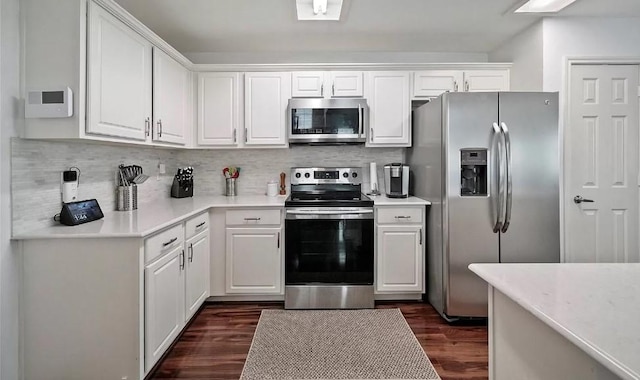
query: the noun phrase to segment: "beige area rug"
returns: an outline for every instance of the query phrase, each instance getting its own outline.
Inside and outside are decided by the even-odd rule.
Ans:
[[[371,309],[369,310],[263,310],[256,329],[250,350],[240,380],[291,379],[440,379],[399,309]]]

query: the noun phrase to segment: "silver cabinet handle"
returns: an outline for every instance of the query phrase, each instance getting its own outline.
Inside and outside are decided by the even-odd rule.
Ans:
[[[233,133],[233,142],[236,143],[237,141],[237,129],[234,128]]]
[[[321,83],[321,96],[324,96],[324,90],[323,92],[324,87],[323,83],[322,85]]]
[[[262,219],[259,217],[253,217],[249,218],[244,218],[245,221],[259,221]]]
[[[200,228],[206,224],[206,222],[203,222],[197,225],[196,226],[195,228],[197,229]]]
[[[168,241],[164,243],[163,242],[163,247],[165,247],[173,243],[179,239],[176,237],[175,237],[173,238]]]
[[[580,195],[578,195],[573,198],[574,203],[578,204],[585,203],[593,203],[594,201],[595,200],[587,199],[584,198]]]
[[[244,128],[244,142],[247,143],[248,139],[247,141],[248,137],[247,128]]]
[[[147,136],[148,137],[150,133],[150,119],[148,116],[145,120],[145,136]]]
[[[370,141],[373,142],[374,133],[374,129],[372,126],[370,129]]]
[[[398,219],[409,219],[412,217],[410,216],[396,216],[393,218]]]
[[[465,87],[464,91],[467,92],[469,92],[470,88],[469,83],[468,81],[465,81]]]
[[[419,245],[422,245],[423,244],[422,229],[420,229],[419,232]]]
[[[513,191],[512,176],[512,164],[511,147],[510,136],[508,128],[506,123],[502,122],[501,125],[505,141],[505,145],[506,171],[506,202],[505,219],[504,224],[502,228],[502,232],[506,233],[509,227],[511,218]]]
[[[496,160],[497,166],[496,170],[498,174],[498,198],[496,203],[497,207],[496,214],[496,221],[494,225],[493,232],[496,233],[500,231],[503,225],[503,221],[504,185],[504,169],[502,163],[503,158],[502,147],[501,143],[503,135],[501,130],[497,123],[492,124],[495,139],[497,137],[497,158]]]
[[[185,266],[185,254],[184,249],[183,249],[180,255],[180,269],[183,270],[184,270]]]
[[[159,139],[162,135],[162,122],[160,118],[157,122],[158,130],[158,137]]]
[[[335,96],[335,84],[332,84],[332,96]]]
[[[280,232],[278,232],[277,237],[277,247],[279,250],[280,246]]]
[[[188,259],[191,264],[193,261],[193,244],[191,243],[189,247],[189,257]]]
[[[458,85],[457,81],[454,80],[454,91],[457,92],[458,92]]]

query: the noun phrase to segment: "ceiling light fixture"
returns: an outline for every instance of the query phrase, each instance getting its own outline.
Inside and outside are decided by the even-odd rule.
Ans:
[[[313,0],[313,10],[316,15],[320,13],[322,14],[326,14],[327,10],[327,0]]]
[[[313,21],[339,21],[341,15],[343,0],[296,0],[297,20]]]
[[[528,0],[520,6],[513,12],[518,13],[553,13],[558,12],[571,4],[577,0]]]

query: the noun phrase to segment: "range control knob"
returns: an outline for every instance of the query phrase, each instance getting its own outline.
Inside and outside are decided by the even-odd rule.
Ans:
[[[300,178],[301,177],[301,173],[296,173],[295,176],[296,178]]]
[[[347,172],[344,172],[343,175],[343,177],[347,178],[349,175]]]
[[[310,173],[306,173],[304,174],[305,178],[309,178],[310,177]]]
[[[353,174],[352,172],[352,177],[355,178],[358,176],[358,173],[354,172]]]

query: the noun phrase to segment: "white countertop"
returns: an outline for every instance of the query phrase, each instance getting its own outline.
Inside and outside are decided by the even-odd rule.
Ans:
[[[406,198],[390,198],[385,195],[381,195],[377,196],[368,195],[374,202],[374,206],[409,206],[428,205],[432,204],[430,202],[413,196],[410,196]]]
[[[265,196],[199,196],[186,198],[169,198],[162,201],[151,203],[140,204],[137,210],[131,211],[104,211],[104,218],[99,220],[75,226],[65,226],[60,224],[14,236],[14,240],[54,238],[98,238],[121,237],[142,237],[147,236],[213,207],[227,208],[250,207],[283,207],[286,196],[269,197]]]
[[[101,238],[124,237],[145,237],[192,216],[212,208],[267,207],[284,207],[284,203],[287,196],[270,197],[257,195],[258,196],[201,196],[177,199],[171,198],[152,203],[140,204],[137,210],[131,211],[104,211],[103,219],[75,226],[65,226],[60,224],[12,236],[14,240],[61,238]],[[403,198],[388,198],[384,196],[372,197],[375,205],[425,205],[430,203],[415,197]]]
[[[494,287],[534,315],[614,373],[625,379],[640,379],[640,264],[471,264],[469,268]]]

